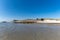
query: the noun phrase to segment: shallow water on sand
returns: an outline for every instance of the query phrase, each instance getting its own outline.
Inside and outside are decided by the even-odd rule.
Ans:
[[[8,23],[0,23],[0,40],[60,40],[60,24],[22,24]]]

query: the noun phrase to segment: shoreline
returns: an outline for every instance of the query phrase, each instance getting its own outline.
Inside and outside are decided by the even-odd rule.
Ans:
[[[52,21],[48,20],[50,21],[44,20],[46,21],[39,21],[41,20],[37,21],[39,20],[33,21],[29,21],[31,20],[27,21],[15,21],[12,23],[20,23],[27,24],[25,23],[30,24],[31,22],[31,24],[35,23],[39,24],[40,23],[60,23],[60,21]]]
[[[43,24],[45,23],[48,24],[46,23],[53,24],[58,24],[56,23],[60,24],[60,22],[52,22],[48,21],[50,22],[42,21],[38,21],[36,22],[13,22],[16,23],[27,24],[36,24],[34,23],[38,24],[43,23]]]

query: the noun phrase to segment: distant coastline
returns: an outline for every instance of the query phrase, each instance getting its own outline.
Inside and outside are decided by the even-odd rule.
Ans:
[[[39,18],[41,19],[37,18],[35,19],[31,19],[19,20],[13,20],[9,22],[16,23],[27,24],[38,23],[36,24],[43,23],[60,23],[60,19],[56,19],[44,18]],[[7,21],[3,21],[0,23],[7,23]]]
[[[20,20],[13,20],[13,23],[29,23],[27,24],[32,23],[60,23],[60,19],[46,19],[42,18],[40,19],[36,18],[38,19],[32,19]]]

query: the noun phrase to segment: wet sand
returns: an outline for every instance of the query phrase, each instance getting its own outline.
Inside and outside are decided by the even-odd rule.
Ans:
[[[1,25],[0,28],[0,40],[60,40],[60,25],[56,24],[48,24],[50,25],[46,24],[0,24]],[[57,25],[58,25],[58,26],[57,27]]]

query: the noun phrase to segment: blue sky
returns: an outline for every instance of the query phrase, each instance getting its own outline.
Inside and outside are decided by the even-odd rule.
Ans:
[[[37,18],[60,18],[60,0],[0,0],[0,21],[9,20],[17,19],[21,19],[34,18],[32,19]]]

